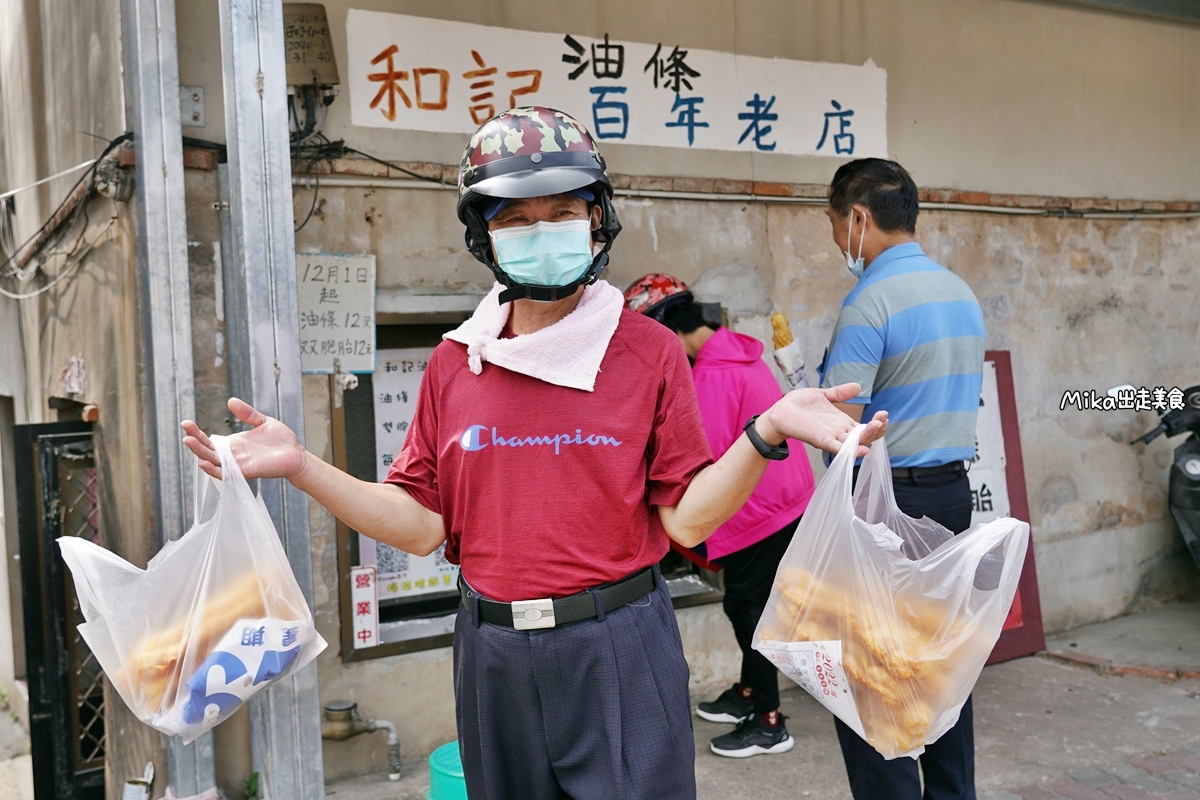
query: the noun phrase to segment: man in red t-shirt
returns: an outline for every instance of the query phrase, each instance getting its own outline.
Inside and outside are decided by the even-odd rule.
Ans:
[[[687,667],[668,591],[656,568],[671,539],[691,548],[702,541],[744,504],[771,459],[785,457],[787,437],[835,451],[855,423],[831,404],[858,395],[858,385],[793,392],[756,418],[716,464],[708,448],[685,353],[676,336],[655,322],[625,310],[621,293],[599,279],[619,227],[605,164],[586,128],[560,111],[536,107],[511,110],[485,123],[469,142],[460,171],[459,219],[466,225],[466,247],[496,275],[497,285],[469,320],[435,350],[422,383],[414,424],[385,484],[361,482],[307,452],[287,427],[233,398],[229,409],[253,429],[231,437],[231,449],[247,478],[285,477],[357,531],[411,553],[429,554],[445,541],[447,558],[461,566],[461,598],[454,639],[456,710],[461,755],[470,798],[694,798],[694,744],[677,733],[690,723]],[[200,458],[200,469],[220,479],[219,461],[206,434],[187,420],[184,441]],[[869,422],[863,444],[883,434],[885,417]]]

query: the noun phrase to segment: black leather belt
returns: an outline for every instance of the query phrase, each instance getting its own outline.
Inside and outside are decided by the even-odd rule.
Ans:
[[[962,461],[958,461],[934,467],[892,467],[892,473],[893,479],[901,479],[910,480],[937,475],[955,473],[965,474],[966,470]]]
[[[932,467],[891,467],[892,479],[909,480],[945,474],[966,474],[966,469],[963,462],[958,461]],[[861,468],[857,465],[854,469],[854,476],[856,480]]]
[[[463,603],[469,610],[477,599],[479,620],[520,630],[548,628],[590,618],[603,619],[604,615],[648,594],[655,589],[656,579],[653,567],[647,567],[617,582],[578,593],[564,598],[528,600],[506,603],[487,599],[473,590],[460,575],[458,586]]]

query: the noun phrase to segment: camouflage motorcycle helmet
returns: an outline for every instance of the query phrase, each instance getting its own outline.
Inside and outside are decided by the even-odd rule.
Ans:
[[[582,124],[561,111],[539,106],[513,108],[485,122],[471,138],[460,163],[457,215],[466,228],[464,238],[468,251],[492,270],[497,280],[508,289],[499,296],[502,303],[519,298],[554,300],[571,295],[579,286],[596,282],[607,265],[609,250],[621,227],[612,199],[613,190],[604,161],[591,135]],[[601,208],[600,228],[593,232],[593,240],[602,245],[587,273],[567,286],[549,287],[516,283],[495,262],[484,209],[501,199],[527,198],[562,193],[592,194],[589,210],[593,204]]]

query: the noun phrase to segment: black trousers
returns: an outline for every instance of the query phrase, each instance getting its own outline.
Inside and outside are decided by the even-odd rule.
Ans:
[[[599,619],[587,619],[547,629],[519,630],[476,620],[474,610],[460,604],[456,620],[453,651],[458,737],[468,796],[471,800],[695,800],[694,746],[688,688],[689,674],[669,590],[656,569],[656,589]]]
[[[888,761],[838,719],[835,723],[853,796],[858,800],[976,800],[974,781],[974,751],[972,703],[969,697],[955,725],[936,742],[927,746],[919,760],[925,783],[923,795],[917,760],[904,757]],[[893,485],[898,507],[907,515],[917,518],[927,516],[957,534],[970,527],[972,507],[969,482],[965,473],[950,473],[914,480],[894,480]]]
[[[779,564],[791,540],[799,522],[799,518],[783,529],[750,546],[726,555],[716,560],[723,568],[725,589],[723,608],[733,627],[736,639],[742,652],[741,685],[751,688],[753,693],[754,713],[765,713],[779,709],[778,669],[766,658],[751,647],[753,633],[765,608]]]

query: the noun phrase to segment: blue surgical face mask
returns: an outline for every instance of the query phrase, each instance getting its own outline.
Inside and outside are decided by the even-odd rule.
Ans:
[[[852,210],[850,217],[845,254],[848,269],[856,279],[860,279],[865,271],[864,260],[862,254],[863,241],[865,238],[865,218],[863,234],[860,238],[857,258],[852,258],[850,254],[851,240],[851,234],[853,226],[854,213]]]
[[[499,229],[490,233],[500,269],[516,282],[522,284],[554,287],[567,285],[581,278],[592,265],[593,257],[591,226],[589,220],[572,220],[565,222],[540,222],[526,226]]]

